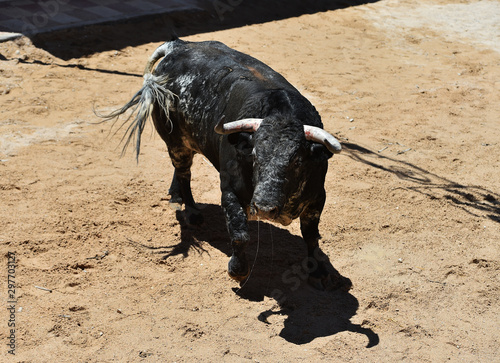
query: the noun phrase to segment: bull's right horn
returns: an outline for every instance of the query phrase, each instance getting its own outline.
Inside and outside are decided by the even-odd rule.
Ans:
[[[240,132],[255,132],[259,127],[263,119],[252,118],[237,120],[239,121],[234,121],[224,124],[225,116],[223,116],[214,129],[216,133],[225,135]]]
[[[304,125],[304,130],[306,137],[306,139],[323,144],[330,152],[335,154],[340,153],[342,148],[340,142],[332,135],[323,129],[321,128],[308,125]]]

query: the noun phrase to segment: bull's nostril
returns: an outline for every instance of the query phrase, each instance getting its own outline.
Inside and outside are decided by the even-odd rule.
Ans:
[[[279,209],[278,207],[266,206],[260,205],[254,202],[250,210],[253,216],[254,215],[258,215],[262,218],[266,219],[270,219],[272,220],[277,218],[279,214]]]

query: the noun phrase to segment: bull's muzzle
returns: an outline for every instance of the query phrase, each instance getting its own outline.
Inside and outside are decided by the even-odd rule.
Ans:
[[[273,206],[261,205],[257,203],[253,202],[251,207],[250,209],[250,213],[253,217],[257,217],[261,219],[267,220],[271,220],[272,221],[277,219],[279,215],[280,212],[278,207],[277,206]]]

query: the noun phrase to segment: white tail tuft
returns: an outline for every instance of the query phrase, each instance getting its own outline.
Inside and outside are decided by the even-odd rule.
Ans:
[[[151,114],[154,107],[160,107],[161,112],[165,115],[172,132],[173,126],[169,116],[169,112],[173,105],[176,95],[165,87],[168,79],[167,75],[154,75],[150,73],[145,73],[143,87],[134,95],[130,101],[121,108],[114,111],[109,114],[98,114],[98,116],[105,119],[105,121],[113,120],[117,121],[120,116],[124,114],[130,109],[132,111],[119,128],[120,129],[131,120],[133,115],[135,116],[127,128],[121,142],[125,141],[122,152],[123,155],[131,141],[135,139],[136,158],[138,162],[140,150],[141,137],[147,120],[151,117]]]

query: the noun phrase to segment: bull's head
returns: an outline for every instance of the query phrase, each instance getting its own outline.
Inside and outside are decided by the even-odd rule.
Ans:
[[[303,208],[304,198],[303,193],[309,178],[320,178],[319,182],[322,190],[326,171],[326,160],[334,153],[338,153],[342,150],[339,141],[323,129],[292,121],[284,116],[270,116],[264,119],[246,119],[225,123],[223,118],[214,129],[218,134],[231,134],[241,132],[252,133],[253,179],[254,189],[250,207],[250,215],[266,219],[275,220],[285,225],[291,222]],[[317,170],[321,167],[325,170]]]

